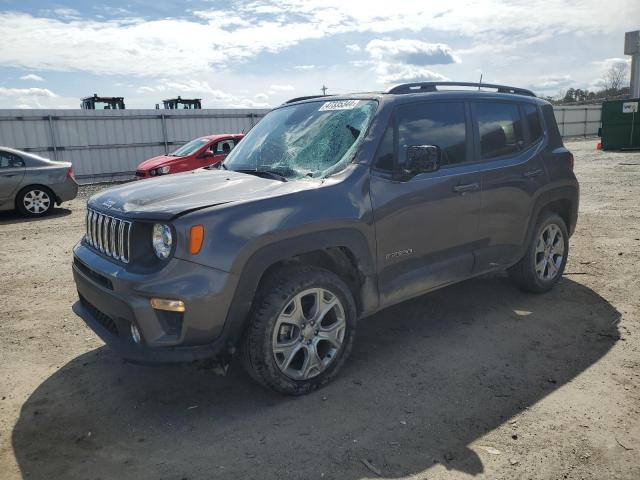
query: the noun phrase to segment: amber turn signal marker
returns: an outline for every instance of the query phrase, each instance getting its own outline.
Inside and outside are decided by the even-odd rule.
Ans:
[[[201,250],[204,238],[204,228],[202,224],[192,226],[190,230],[189,241],[189,253],[192,255],[198,254]]]
[[[185,305],[182,301],[169,299],[151,298],[150,303],[153,308],[157,310],[162,310],[176,312],[185,312]]]

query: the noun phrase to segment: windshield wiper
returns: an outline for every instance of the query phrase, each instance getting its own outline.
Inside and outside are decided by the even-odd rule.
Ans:
[[[286,177],[274,171],[270,170],[264,170],[242,169],[234,170],[240,173],[250,174],[258,176],[264,175],[270,178],[278,180],[283,182],[287,182],[288,180]]]

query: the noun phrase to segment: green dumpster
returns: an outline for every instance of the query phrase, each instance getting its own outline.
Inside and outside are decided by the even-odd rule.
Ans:
[[[602,149],[606,150],[625,149],[640,149],[640,99],[629,99],[625,100],[616,100],[604,102],[602,106],[601,127],[599,134],[601,138]]]

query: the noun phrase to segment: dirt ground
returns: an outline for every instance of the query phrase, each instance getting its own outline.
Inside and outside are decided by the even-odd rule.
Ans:
[[[0,478],[7,479],[325,479],[401,478],[574,479],[640,479],[640,153],[596,152],[594,140],[566,142],[576,156],[576,170],[582,189],[579,221],[564,279],[551,294],[533,295],[520,292],[501,274],[482,277],[417,298],[361,322],[351,359],[339,377],[327,387],[304,398],[285,398],[257,386],[234,364],[225,378],[194,366],[146,368],[122,363],[70,310],[77,297],[71,275],[71,250],[83,233],[85,200],[97,187],[82,188],[81,196],[42,220],[26,221],[11,213],[0,213]]]

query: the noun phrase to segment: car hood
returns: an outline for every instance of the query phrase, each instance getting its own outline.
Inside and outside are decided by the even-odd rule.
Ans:
[[[157,167],[184,157],[178,157],[165,155],[161,155],[149,159],[144,161],[138,165],[137,170],[146,170]]]
[[[208,207],[232,202],[247,201],[267,197],[276,196],[317,187],[321,185],[319,181],[303,180],[288,182],[262,178],[252,175],[232,171],[199,169],[194,171],[158,177],[142,182],[132,182],[100,192],[89,199],[88,206],[106,213],[121,214],[129,218],[143,218],[151,220],[167,220],[184,213]]]

